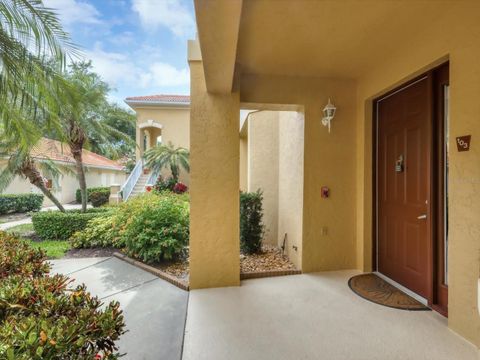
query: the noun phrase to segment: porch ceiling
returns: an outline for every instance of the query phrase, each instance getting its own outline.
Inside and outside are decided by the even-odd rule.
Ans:
[[[453,6],[458,6],[458,2],[450,1],[435,2],[429,1],[380,1],[376,0],[360,1],[355,0],[333,1],[317,1],[303,0],[289,1],[267,0],[243,0],[236,61],[241,67],[241,73],[271,75],[358,78],[366,71],[392,54],[399,43],[405,44],[428,27],[441,25]],[[450,21],[442,26],[456,26]]]

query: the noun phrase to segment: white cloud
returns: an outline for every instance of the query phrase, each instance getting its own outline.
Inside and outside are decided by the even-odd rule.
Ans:
[[[55,9],[58,13],[63,25],[67,27],[67,28],[74,24],[78,23],[85,24],[97,24],[101,23],[99,11],[92,5],[84,1],[78,0],[44,0],[44,6]]]
[[[167,28],[176,35],[180,37],[191,36],[195,33],[195,23],[192,15],[189,11],[187,7],[182,4],[180,0],[133,0],[132,8],[139,16],[143,27],[147,29],[155,29],[161,26]]]
[[[92,64],[95,70],[110,86],[115,87],[122,85],[128,86],[130,88],[165,88],[188,85],[190,80],[189,71],[188,67],[178,69],[174,66],[170,64],[162,62],[155,62],[150,65],[144,67],[134,61],[137,57],[124,53],[110,52],[103,50],[100,43],[96,43],[93,50],[85,52],[85,58],[92,60]]]
[[[95,44],[94,49],[85,52],[85,58],[92,61],[93,68],[107,83],[113,87],[117,87],[121,82],[130,82],[135,79],[136,67],[126,54],[113,52],[104,51],[99,43]]]
[[[160,62],[156,62],[151,65],[148,72],[142,74],[142,85],[145,87],[154,86],[165,87],[169,87],[180,86],[189,84],[190,79],[189,72],[188,68],[177,69],[177,68],[167,63]]]

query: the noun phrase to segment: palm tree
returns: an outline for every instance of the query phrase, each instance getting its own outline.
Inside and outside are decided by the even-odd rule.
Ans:
[[[146,165],[156,172],[160,172],[164,168],[170,168],[171,174],[173,179],[178,182],[181,167],[188,172],[190,171],[189,158],[190,152],[186,149],[181,147],[175,148],[173,144],[170,142],[166,145],[158,145],[147,150],[145,154]]]
[[[51,9],[45,8],[41,0],[0,0],[0,119],[7,134],[14,132],[19,135],[20,142],[26,146],[34,140],[36,132],[32,130],[39,117],[46,120],[50,127],[58,126],[58,112],[61,105],[57,95],[64,93],[69,86],[63,79],[62,73],[66,60],[66,54],[76,54],[76,49],[70,42],[68,35],[64,32],[55,12]],[[27,116],[18,116],[27,112]]]
[[[116,129],[103,120],[102,115],[107,103],[107,95],[109,88],[107,84],[103,82],[99,75],[91,71],[91,62],[72,63],[70,72],[66,76],[74,90],[69,96],[71,97],[62,110],[63,128],[60,137],[68,143],[72,157],[74,158],[76,171],[82,196],[82,211],[85,212],[87,208],[87,187],[83,162],[83,149],[89,145],[90,139],[94,139],[97,143],[108,144],[120,138],[129,143],[133,143],[133,140],[127,135]]]
[[[30,183],[37,187],[42,193],[54,203],[60,211],[65,212],[64,208],[47,186],[45,178],[42,173],[57,182],[59,177],[63,171],[50,160],[46,158],[39,161],[33,159],[30,154],[30,149],[21,146],[14,140],[5,140],[0,143],[0,157],[8,157],[7,165],[0,173],[0,193],[18,176],[28,179]]]

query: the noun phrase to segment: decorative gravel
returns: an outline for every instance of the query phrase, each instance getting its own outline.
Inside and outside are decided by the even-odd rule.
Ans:
[[[282,254],[282,250],[277,247],[269,245],[262,245],[262,252],[257,254],[240,255],[240,263],[241,273],[258,272],[264,271],[281,270],[295,270],[294,264],[289,260],[287,256]]]
[[[246,273],[277,270],[295,270],[295,265],[290,261],[286,255],[283,255],[281,249],[277,247],[269,245],[263,245],[261,253],[245,255],[243,254],[240,255],[240,261],[241,273]],[[183,260],[179,261],[159,264],[154,264],[153,266],[165,272],[182,280],[188,280],[189,274],[189,265],[188,260]]]

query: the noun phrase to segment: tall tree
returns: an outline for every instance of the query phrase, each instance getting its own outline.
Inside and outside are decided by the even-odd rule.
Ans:
[[[72,64],[66,77],[74,91],[70,94],[71,98],[62,109],[61,114],[63,125],[62,136],[68,144],[70,148],[71,154],[75,161],[76,172],[82,196],[82,211],[86,211],[87,205],[87,186],[83,161],[83,149],[90,145],[91,139],[103,144],[110,144],[113,139],[119,138],[129,141],[129,137],[103,120],[103,109],[108,105],[107,96],[109,89],[108,85],[101,79],[99,75],[92,71],[91,62],[81,62]]]
[[[91,150],[106,157],[111,159],[130,158],[134,157],[135,154],[136,118],[135,114],[130,110],[125,109],[114,103],[107,103],[101,111],[101,117],[100,121],[122,133],[121,137],[112,134],[112,137],[110,141],[106,143],[96,138],[94,133],[90,140]],[[129,137],[126,141],[125,137]]]
[[[188,172],[190,171],[189,160],[189,152],[187,149],[180,147],[175,148],[173,144],[170,142],[166,145],[158,145],[147,150],[145,154],[146,165],[154,171],[159,172],[164,168],[169,168],[173,179],[178,182],[181,167]]]
[[[75,54],[76,50],[70,41],[68,35],[64,32],[55,12],[51,9],[45,8],[41,0],[0,0],[0,118],[7,136],[12,133],[19,134],[20,145],[27,146],[35,139],[35,131],[32,131],[39,116],[47,120],[48,125],[53,127],[59,125],[57,114],[60,106],[57,95],[68,91],[68,85],[64,80],[62,74],[66,60],[66,54]]]

